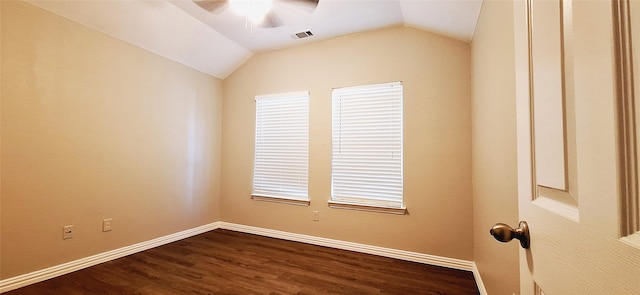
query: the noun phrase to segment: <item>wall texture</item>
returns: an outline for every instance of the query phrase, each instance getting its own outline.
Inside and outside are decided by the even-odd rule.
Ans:
[[[11,277],[220,220],[219,210],[222,95],[221,81],[25,3],[1,0],[1,21],[2,29],[1,114],[1,254],[0,279]],[[75,238],[62,241],[62,227],[69,224],[75,225]],[[103,218],[113,218],[113,232],[100,232]]]
[[[470,70],[470,44],[408,27],[395,27],[262,54],[255,56],[224,81],[224,103],[222,161],[222,217],[224,221],[285,231],[461,259],[473,260],[471,179]],[[404,87],[404,196],[409,215],[401,215],[334,209],[327,207],[330,196],[331,159],[331,88],[402,80]],[[304,207],[251,200],[255,120],[255,95],[310,90],[310,137],[309,190],[311,206]],[[320,211],[320,221],[312,221],[312,211]]]
[[[488,294],[519,294],[518,243],[498,243],[489,233],[489,228],[500,221],[517,227],[518,221],[516,131],[515,76],[513,5],[511,1],[484,1],[472,44],[472,134],[474,245],[474,259],[480,272]]]

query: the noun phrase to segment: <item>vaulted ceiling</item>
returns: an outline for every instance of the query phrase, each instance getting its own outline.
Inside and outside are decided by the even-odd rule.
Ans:
[[[26,0],[35,5],[82,24],[213,76],[224,79],[254,54],[381,28],[402,25],[414,27],[437,33],[468,42],[472,39],[482,0],[319,0],[316,9],[296,7],[293,0],[275,0],[272,9],[277,15],[277,26],[254,24],[239,16],[223,5],[214,9],[207,9],[191,0]],[[294,33],[311,31],[314,36],[302,39],[291,38]]]

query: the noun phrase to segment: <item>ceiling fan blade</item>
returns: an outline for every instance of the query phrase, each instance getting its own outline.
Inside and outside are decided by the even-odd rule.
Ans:
[[[211,12],[213,12],[217,10],[222,8],[223,6],[227,4],[227,0],[194,0],[192,1],[205,10]]]
[[[319,2],[319,0],[283,0],[283,2],[297,8],[306,12],[311,13],[315,10]]]
[[[271,28],[273,28],[282,26],[282,22],[281,20],[273,10],[266,14],[264,19],[262,23],[262,27]]]
[[[320,0],[274,0],[274,5],[271,11],[266,14],[264,19],[261,24],[261,27],[266,28],[274,28],[282,26],[290,21],[290,15],[289,15],[283,19],[280,15],[283,12],[279,9],[284,7],[281,6],[285,6],[290,9],[293,8],[293,11],[303,15],[307,14],[310,15],[314,12]]]

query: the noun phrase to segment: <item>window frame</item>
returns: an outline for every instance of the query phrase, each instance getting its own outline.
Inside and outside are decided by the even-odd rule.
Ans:
[[[331,148],[332,152],[331,169],[331,194],[328,203],[331,208],[399,214],[406,214],[404,195],[404,149],[403,144],[404,122],[404,89],[402,81],[337,88],[332,89],[332,141]],[[343,134],[348,133],[356,134],[350,139],[376,138],[374,136],[380,136],[385,132],[391,132],[393,140],[389,140],[388,147],[384,147],[391,154],[381,161],[390,162],[391,168],[387,169],[393,179],[388,182],[388,186],[381,186],[381,191],[389,191],[391,196],[382,196],[379,192],[369,193],[365,192],[370,184],[375,183],[377,188],[380,182],[375,180],[376,176],[367,176],[362,173],[351,172],[360,164],[353,159],[360,156],[360,146],[348,156],[336,156],[343,152],[337,152],[337,140],[342,147],[345,138]],[[393,108],[383,114],[388,116],[389,128],[385,129],[380,126],[383,116],[375,117],[381,111],[380,107],[385,105],[384,99],[393,99],[387,103]],[[362,156],[368,156],[364,162],[363,166],[375,166],[374,162],[380,160],[379,155],[368,155],[367,148],[381,145],[370,145],[362,148]],[[371,105],[365,108],[350,108],[344,102],[351,98],[355,100],[347,103],[357,104],[356,100],[370,100]],[[367,130],[364,124],[370,120],[378,120],[372,124],[378,124],[374,130]],[[345,123],[345,116],[350,116],[346,120],[359,117],[362,122],[352,123]],[[352,192],[366,194],[346,196]],[[339,124],[352,124],[347,127],[337,126]],[[359,186],[363,191],[358,192]]]
[[[258,201],[265,201],[304,206],[308,206],[310,202],[308,190],[309,160],[309,117],[310,95],[309,91],[291,92],[256,96],[254,152],[251,199]],[[295,160],[285,159],[281,151],[269,150],[268,144],[274,144],[281,150],[284,146],[292,148],[298,153],[303,152],[302,159],[296,160],[304,160],[304,169],[292,168],[285,168],[285,162],[294,166],[298,164]],[[294,143],[290,140],[286,140],[282,138],[273,138],[274,134],[269,132],[283,131],[281,126],[285,126],[284,132],[297,132],[296,127],[305,130],[303,136]],[[304,177],[303,186],[291,185],[297,181],[284,181],[278,184],[279,180],[272,180],[274,176],[279,173],[290,179],[301,172]],[[299,119],[304,122],[297,122],[295,126],[289,121],[277,123],[279,127],[274,127],[276,123],[268,126],[266,115],[272,120],[279,118],[283,120]],[[274,113],[263,113],[271,108],[279,108],[281,117]],[[281,161],[275,161],[276,165],[266,164],[275,157]],[[283,137],[287,136],[291,137],[292,133],[274,135]],[[260,140],[271,136],[268,143]],[[300,107],[295,103],[303,101],[304,106]],[[307,113],[301,116],[297,112],[302,110]],[[300,150],[300,140],[304,141]],[[301,100],[291,102],[285,100]],[[304,187],[303,192],[299,187]],[[275,187],[282,184],[280,188]],[[291,109],[281,109],[286,107]],[[266,172],[270,170],[275,172]]]

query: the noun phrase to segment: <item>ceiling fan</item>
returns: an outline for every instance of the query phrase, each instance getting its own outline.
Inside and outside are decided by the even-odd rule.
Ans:
[[[262,26],[275,28],[283,25],[283,17],[280,15],[283,9],[290,10],[294,10],[297,12],[311,14],[317,7],[319,0],[191,0],[205,10],[214,13],[221,13],[229,8],[239,14],[246,17],[254,23]]]

